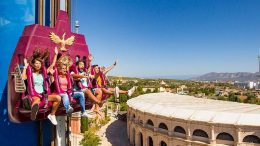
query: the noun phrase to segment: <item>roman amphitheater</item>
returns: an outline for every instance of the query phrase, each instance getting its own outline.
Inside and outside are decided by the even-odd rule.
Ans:
[[[131,144],[138,146],[191,146],[222,145],[245,146],[260,146],[260,105],[254,105],[207,99],[197,98],[191,96],[168,93],[153,93],[139,96],[135,98],[128,100],[127,134]]]

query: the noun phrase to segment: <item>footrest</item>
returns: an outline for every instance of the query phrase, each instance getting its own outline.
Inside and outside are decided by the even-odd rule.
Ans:
[[[31,112],[31,110],[28,110],[23,108],[19,108],[19,112],[25,114],[30,114]],[[45,109],[39,109],[38,113],[44,113],[48,111],[50,109],[47,108]]]
[[[25,114],[30,114],[31,112],[31,110],[28,110],[23,108],[19,108],[19,112]]]

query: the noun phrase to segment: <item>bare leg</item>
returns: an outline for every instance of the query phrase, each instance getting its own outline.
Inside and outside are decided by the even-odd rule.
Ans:
[[[102,92],[101,90],[97,89],[95,93],[95,95],[93,95],[91,91],[88,89],[87,89],[83,92],[85,93],[85,97],[89,97],[94,103],[91,110],[98,114],[99,112],[99,108],[98,104],[101,104]]]
[[[102,117],[103,115],[103,114],[100,110],[101,106],[102,108],[102,103],[98,104],[95,104],[95,113],[96,111],[98,115]],[[100,89],[96,89],[95,94],[95,95],[101,102],[102,96],[102,90]]]
[[[85,91],[84,89],[85,97],[89,97],[93,102],[94,100],[94,102],[99,104],[101,101],[98,97],[94,96],[90,90],[88,89],[86,89]]]
[[[114,92],[114,90],[109,90],[111,89],[115,89],[113,88],[108,88],[110,89],[102,88],[101,87],[102,92],[106,94],[111,94],[111,96]]]
[[[119,90],[119,94],[128,94],[128,91],[124,91],[124,90]],[[111,94],[114,93],[115,90],[115,88],[109,88],[107,90],[109,90],[109,91]],[[102,88],[103,89],[103,88]],[[102,90],[103,91],[103,90]],[[105,92],[106,93],[106,92]]]
[[[120,90],[119,89],[119,93],[122,94],[128,94],[128,91]]]
[[[48,95],[48,100],[53,102],[52,110],[51,111],[51,115],[55,115],[56,112],[58,108],[61,101],[61,97],[58,95],[57,95],[51,94],[53,95]]]
[[[95,94],[95,95],[97,98],[98,99],[101,101],[102,97],[102,90],[100,89],[96,89]]]
[[[91,109],[89,110],[93,112],[95,109],[95,104],[93,104]]]
[[[32,99],[33,101],[31,107],[31,120],[35,120],[36,119],[39,108],[40,98],[36,96],[33,96]]]
[[[39,104],[40,102],[40,98],[36,96],[33,96],[32,99],[33,99],[32,106],[36,104]]]
[[[104,116],[104,115],[100,110],[100,106],[97,104],[95,104],[95,110],[94,111],[96,112],[97,116],[101,118],[101,120]]]

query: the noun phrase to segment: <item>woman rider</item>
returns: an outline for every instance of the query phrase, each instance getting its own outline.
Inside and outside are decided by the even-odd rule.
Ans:
[[[30,65],[27,61],[27,59],[24,59],[24,65],[25,63],[24,69],[22,73],[22,77],[24,81],[25,80],[27,79],[26,70],[29,65],[32,67],[32,72],[33,83],[35,91],[40,95],[38,96],[34,96],[32,97],[31,112],[31,120],[35,120],[39,109],[39,102],[40,104],[41,100],[45,100],[44,97],[44,79],[42,71],[42,68],[44,60],[45,59],[48,57],[48,52],[42,53],[41,54],[39,50],[35,50],[33,54],[30,58]],[[52,123],[52,124],[57,125],[57,122],[55,114],[57,110],[61,100],[61,97],[58,95],[54,94],[50,94],[48,95],[47,96],[47,100],[53,102],[51,113],[47,116],[48,118]],[[53,67],[53,63],[47,70],[47,72],[52,74],[53,73],[52,69]],[[55,49],[55,55],[59,54],[58,53],[58,49],[56,47]]]

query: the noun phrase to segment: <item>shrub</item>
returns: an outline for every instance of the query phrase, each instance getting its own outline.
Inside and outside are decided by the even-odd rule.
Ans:
[[[127,105],[124,101],[124,103],[120,103],[120,111],[127,111]]]
[[[96,130],[95,128],[92,129],[91,127],[90,129],[84,132],[84,138],[80,141],[80,145],[87,146],[96,146],[101,144],[100,141],[101,143],[101,139],[95,134]]]
[[[88,118],[86,117],[81,117],[81,133],[83,133],[88,130],[89,122]]]

